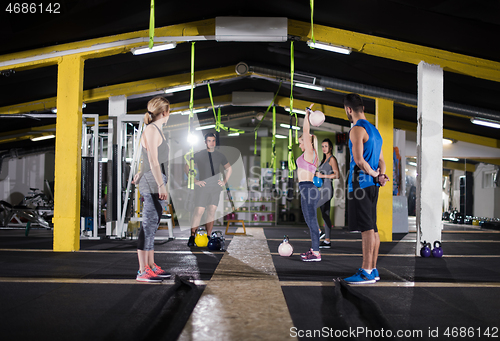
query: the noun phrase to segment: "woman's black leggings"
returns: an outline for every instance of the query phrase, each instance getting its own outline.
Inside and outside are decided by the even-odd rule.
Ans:
[[[330,217],[330,211],[331,199],[319,207],[325,224],[325,239],[330,239],[331,230],[332,224]]]

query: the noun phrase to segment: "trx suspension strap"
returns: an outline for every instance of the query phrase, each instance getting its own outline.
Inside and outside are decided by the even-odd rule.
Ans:
[[[272,149],[272,158],[271,162],[273,170],[273,187],[277,186],[276,185],[276,172],[277,168],[276,151],[276,108],[277,107],[273,106],[273,128]]]
[[[231,129],[233,128],[228,128],[222,125],[221,120],[221,110],[219,106],[218,111],[216,115],[210,84],[208,83],[207,82],[207,86],[214,116],[215,122],[215,129],[217,133],[217,146],[219,142],[219,138],[220,129],[229,130],[229,131],[233,130],[238,132],[242,132],[241,130]],[[230,190],[228,183],[226,182],[225,186],[228,199],[231,205],[233,212],[236,211],[236,210],[233,199]],[[212,168],[212,172],[214,172],[213,169],[212,161],[210,153],[208,153],[209,155],[210,161]]]
[[[154,0],[151,0],[150,11],[150,19],[149,38],[149,49],[152,49],[153,47],[154,42],[155,24],[154,4]]]
[[[189,106],[190,110],[188,124],[188,137],[191,136],[193,113],[193,104],[194,82],[194,62],[195,42],[192,42],[191,55],[191,83],[190,104]],[[186,155],[185,159],[187,162],[189,167],[188,178],[188,189],[194,190],[194,182],[196,174],[194,168],[194,148],[192,144],[190,150]]]
[[[254,155],[258,154],[257,153],[257,133],[260,126],[264,120],[272,105],[274,111],[274,103],[276,99],[282,84],[282,81],[280,81],[280,83],[275,95],[272,101],[266,110],[266,111],[263,116],[263,117],[259,122],[255,129],[254,134],[255,132],[255,140]],[[273,133],[273,138],[275,138],[276,129]],[[273,125],[275,121],[275,114],[273,117]]]
[[[311,39],[313,43],[315,43],[314,32],[313,18],[314,10],[314,0],[310,0],[311,16]]]
[[[210,100],[212,105],[212,109],[214,114],[215,124],[216,125],[215,130],[219,133],[221,129],[226,131],[229,133],[245,133],[245,131],[243,130],[227,127],[221,123],[221,111],[219,106],[218,110],[218,114],[216,114],[211,90],[210,85],[208,82],[207,84]]]
[[[293,87],[294,65],[294,58],[293,41],[291,41],[291,79],[290,102],[290,121],[288,151],[288,166],[289,172],[288,177],[293,179],[293,173],[296,168],[295,161],[292,148],[293,144],[292,127],[292,119],[294,114],[293,111]],[[297,140],[298,140],[297,133],[295,134]],[[296,118],[296,125],[297,123],[297,116]]]

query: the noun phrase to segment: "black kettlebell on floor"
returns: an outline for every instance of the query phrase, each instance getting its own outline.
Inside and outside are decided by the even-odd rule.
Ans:
[[[434,244],[434,249],[432,251],[432,256],[436,258],[441,258],[443,256],[443,252],[441,247],[441,243],[439,241],[435,241]]]
[[[420,255],[425,258],[430,257],[431,254],[430,243],[428,243],[425,241],[421,244],[423,245],[420,251]]]

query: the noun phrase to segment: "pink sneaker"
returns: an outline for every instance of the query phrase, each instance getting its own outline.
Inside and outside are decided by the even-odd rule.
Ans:
[[[141,274],[139,270],[136,279],[137,281],[142,282],[162,282],[163,279],[160,277],[156,276],[152,270],[147,266],[145,269],[146,270],[142,273]]]
[[[310,262],[311,261],[321,261],[321,254],[316,255],[314,252],[310,251],[310,253],[306,255],[306,256],[302,258],[302,261]]]
[[[301,253],[300,255],[302,259],[306,258],[311,252],[312,254],[312,249],[304,253]]]
[[[155,264],[154,263],[154,268],[150,270],[158,277],[165,278],[170,278],[171,276],[171,274],[164,270],[159,266]],[[146,267],[150,268],[149,266]]]

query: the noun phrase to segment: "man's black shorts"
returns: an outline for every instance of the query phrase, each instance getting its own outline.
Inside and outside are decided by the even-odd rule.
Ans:
[[[220,194],[223,188],[219,185],[212,185],[201,187],[195,185],[195,197],[194,199],[195,207],[207,207],[211,205],[218,206],[220,199]]]
[[[376,221],[377,221],[377,206],[379,187],[377,186],[370,186],[366,188],[360,188],[358,184],[353,184],[353,191],[348,193],[348,223],[350,231],[359,231],[364,232],[372,229],[376,232],[378,232]]]

